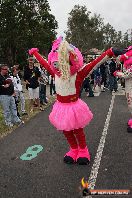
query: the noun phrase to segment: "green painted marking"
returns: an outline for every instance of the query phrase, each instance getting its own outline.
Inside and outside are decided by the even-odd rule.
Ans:
[[[28,148],[24,154],[20,156],[20,159],[23,160],[32,160],[33,158],[37,157],[38,153],[40,153],[43,149],[44,148],[40,145],[34,145],[30,147],[28,147]]]

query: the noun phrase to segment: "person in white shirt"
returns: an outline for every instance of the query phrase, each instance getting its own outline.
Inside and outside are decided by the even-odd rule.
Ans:
[[[21,106],[21,111],[22,115],[27,115],[25,108],[25,100],[24,96],[23,91],[21,80],[18,74],[19,73],[19,69],[17,65],[14,65],[12,69],[12,75],[11,77],[13,82],[15,94],[15,97],[17,104],[20,98]]]
[[[40,68],[41,74],[41,76],[39,80],[39,91],[40,105],[43,106],[41,105],[46,105],[48,102],[46,96],[46,88],[48,81],[48,76],[47,76],[44,68]]]

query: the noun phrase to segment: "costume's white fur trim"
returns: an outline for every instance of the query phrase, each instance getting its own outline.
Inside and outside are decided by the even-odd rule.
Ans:
[[[56,74],[55,77],[55,83],[57,95],[58,94],[62,96],[65,96],[72,95],[76,94],[76,90],[75,83],[77,74],[75,74],[71,76],[70,79],[65,79],[64,81],[61,77],[60,79]]]

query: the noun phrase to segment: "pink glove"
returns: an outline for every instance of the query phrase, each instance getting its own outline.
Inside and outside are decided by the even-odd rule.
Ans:
[[[112,74],[116,77],[117,76],[117,72],[119,71],[116,71]]]
[[[32,55],[34,55],[34,53],[39,51],[38,48],[33,48],[29,50],[29,54]]]
[[[117,77],[115,76],[122,78],[120,77],[124,77],[124,73],[122,71],[118,70],[119,71],[115,71],[113,74],[115,77]]]

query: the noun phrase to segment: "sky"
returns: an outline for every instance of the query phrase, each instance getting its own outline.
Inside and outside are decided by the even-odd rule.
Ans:
[[[91,11],[91,17],[94,13],[102,15],[101,16],[101,18],[103,18],[105,24],[109,22],[113,27],[116,31],[122,31],[123,33],[127,31],[128,30],[132,29],[132,0],[48,0],[51,9],[51,13],[55,16],[55,18],[58,23],[59,28],[57,30],[58,36],[63,35],[61,36],[65,36],[64,31],[67,30],[67,23],[70,11],[74,8],[74,5],[86,6],[88,11]]]

